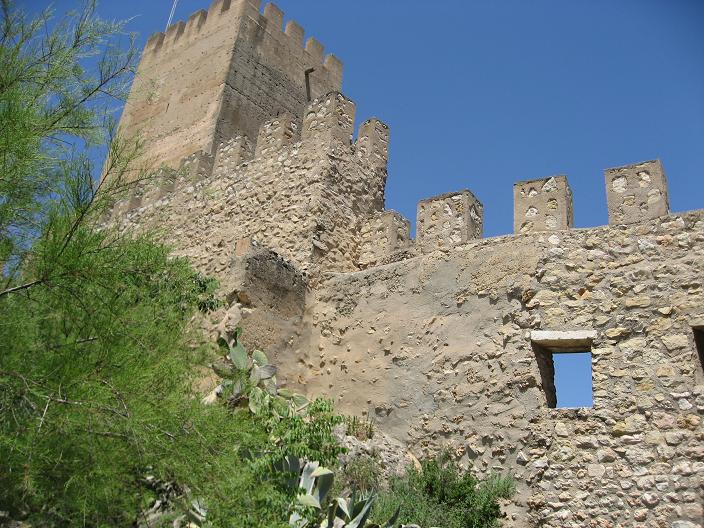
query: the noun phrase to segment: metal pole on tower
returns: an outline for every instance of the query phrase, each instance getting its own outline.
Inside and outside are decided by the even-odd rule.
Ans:
[[[169,29],[168,28],[171,24],[175,11],[178,1],[179,0],[174,0],[172,6],[169,17],[167,23],[165,31]]]

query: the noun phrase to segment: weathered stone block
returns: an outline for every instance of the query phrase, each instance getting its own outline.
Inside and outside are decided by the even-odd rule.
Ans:
[[[213,167],[214,157],[206,152],[198,151],[182,160],[180,166],[183,177],[192,181],[198,180],[209,177],[212,173]]]
[[[307,109],[303,122],[302,141],[310,143],[315,143],[326,147],[333,141],[339,142],[345,145],[350,145],[354,126],[354,121],[356,108],[354,103],[343,95],[337,92],[332,92],[312,102]]]
[[[481,238],[483,231],[483,207],[481,203],[468,189],[457,192],[444,194],[419,202],[417,212],[417,242],[423,253],[431,252],[437,249],[448,250],[471,239]]]
[[[246,136],[238,136],[223,143],[219,146],[215,155],[213,174],[217,177],[220,176],[225,176],[231,173],[242,163],[250,159],[253,154],[253,146],[250,141]]]
[[[275,357],[286,348],[286,344],[295,332],[302,319],[308,285],[305,277],[295,266],[270,249],[263,247],[248,237],[236,241],[228,283],[232,298],[248,309],[246,319],[245,344],[264,348]]]
[[[261,157],[279,150],[284,146],[293,143],[297,137],[298,125],[294,116],[287,114],[283,114],[273,119],[264,123],[260,129],[257,140],[255,153],[255,157]]]
[[[548,231],[570,229],[573,225],[573,206],[572,193],[566,177],[562,174],[541,179],[521,181],[514,184],[514,233],[524,233],[536,231]]]
[[[640,222],[669,214],[669,202],[666,177],[661,162],[656,160],[630,165],[605,170],[606,189],[608,208],[609,224],[627,224]]]
[[[355,143],[355,151],[358,157],[368,160],[373,166],[386,167],[388,161],[389,127],[384,123],[377,119],[373,118],[366,121],[360,125],[356,142]]]
[[[395,253],[408,248],[411,242],[410,233],[410,222],[396,211],[383,211],[367,218],[362,224],[360,235],[361,239],[359,265],[364,268],[368,267],[380,262],[385,258]]]
[[[530,337],[532,342],[549,349],[558,349],[561,351],[582,351],[591,349],[592,342],[596,339],[597,335],[596,331],[590,330],[556,331],[554,330],[531,330]]]

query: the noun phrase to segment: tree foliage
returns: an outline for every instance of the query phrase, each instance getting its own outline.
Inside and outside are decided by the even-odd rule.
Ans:
[[[146,237],[129,236],[100,225],[104,214],[128,186],[149,175],[134,168],[141,147],[138,140],[124,140],[115,133],[112,111],[119,103],[132,74],[135,52],[129,40],[116,41],[125,25],[98,20],[93,2],[57,21],[48,10],[35,19],[27,18],[7,0],[2,0],[2,25],[0,38],[0,261],[2,265],[0,296],[0,508],[16,519],[27,519],[39,526],[130,526],[155,497],[153,482],[173,482],[180,496],[201,495],[211,500],[214,516],[242,514],[251,526],[271,517],[284,519],[287,501],[253,471],[239,452],[268,443],[266,426],[220,407],[203,407],[192,390],[194,371],[203,360],[189,333],[189,322],[198,309],[212,307],[212,283],[195,273],[185,261],[170,258],[167,250]],[[109,145],[104,166],[95,167],[89,148],[102,144]]]
[[[24,271],[23,265],[36,240],[61,234],[64,238],[61,246],[44,245],[45,249],[54,249],[60,253],[66,251],[78,226],[97,225],[102,215],[126,188],[128,183],[145,176],[135,163],[141,147],[138,139],[127,140],[117,136],[113,113],[123,100],[132,77],[137,54],[130,36],[124,34],[124,22],[107,22],[97,18],[95,2],[88,0],[80,11],[56,19],[50,9],[31,20],[9,0],[1,0],[2,18],[0,29],[0,184],[0,262],[4,268],[5,287],[0,289],[0,296],[51,279],[52,266],[45,267],[32,281],[19,284],[15,282]],[[99,170],[91,160],[91,148],[108,145],[102,180],[95,177]],[[67,220],[71,224],[67,230],[62,227]]]

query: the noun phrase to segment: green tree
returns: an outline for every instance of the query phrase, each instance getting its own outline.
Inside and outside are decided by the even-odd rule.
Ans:
[[[53,266],[46,266],[39,275],[20,283],[20,275],[26,271],[23,265],[38,238],[55,236],[63,229],[63,243],[56,250],[59,254],[67,250],[79,226],[95,226],[101,216],[127,188],[126,182],[138,180],[145,175],[134,164],[140,149],[139,140],[125,141],[115,135],[114,113],[125,96],[132,76],[137,55],[132,36],[124,34],[125,22],[104,22],[95,15],[95,1],[87,1],[80,11],[55,19],[50,9],[31,20],[8,0],[0,0],[2,23],[0,30],[0,196],[0,263],[4,264],[4,287],[0,289],[0,296],[51,280]],[[104,168],[105,177],[100,180],[94,177],[97,171],[88,154],[91,148],[110,144]],[[58,217],[70,223],[67,229],[62,223]]]
[[[150,175],[134,167],[141,145],[116,136],[112,111],[119,106],[131,78],[136,53],[122,23],[108,23],[97,18],[93,2],[57,21],[49,11],[31,20],[7,0],[2,0],[0,43],[0,279],[0,509],[39,526],[130,526],[156,496],[155,483],[170,483],[176,496],[201,498],[211,507],[213,519],[240,517],[246,526],[274,525],[284,518],[290,499],[260,477],[239,454],[267,445],[269,433],[265,424],[220,406],[204,407],[192,389],[194,372],[204,357],[189,323],[199,308],[211,305],[213,284],[196,274],[185,261],[171,258],[167,249],[142,236],[127,235],[101,225],[101,218],[132,183]],[[95,167],[89,149],[109,144],[104,165]]]

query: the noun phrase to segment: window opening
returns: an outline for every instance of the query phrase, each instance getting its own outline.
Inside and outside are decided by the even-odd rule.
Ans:
[[[592,352],[570,352],[568,353],[553,353],[554,373],[554,383],[556,395],[556,408],[573,408],[586,407],[591,408],[593,404],[592,365]]]
[[[593,408],[592,356],[591,349],[591,343],[596,333],[589,331],[559,332],[542,331],[533,331],[531,335],[532,345],[535,352],[548,407],[553,408]]]
[[[694,327],[693,330],[695,341],[695,343],[699,358],[701,368],[704,370],[704,327]]]
[[[311,100],[311,87],[310,76],[315,70],[315,68],[310,68],[306,70],[305,69],[304,75],[305,73],[305,79],[306,91],[307,101],[310,102]]]

